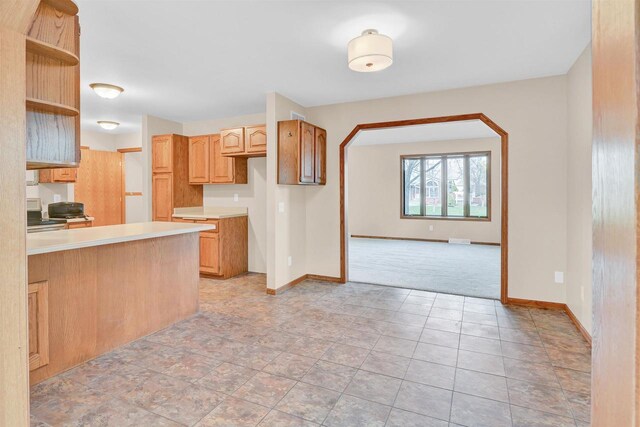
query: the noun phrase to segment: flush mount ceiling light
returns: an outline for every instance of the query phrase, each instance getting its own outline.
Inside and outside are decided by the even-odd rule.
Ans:
[[[97,122],[103,129],[108,130],[112,130],[118,127],[119,125],[119,123],[114,121],[97,121]]]
[[[393,55],[392,40],[387,36],[379,34],[377,30],[373,29],[368,29],[362,32],[362,35],[351,40],[348,44],[348,65],[351,70],[359,72],[373,72],[382,70],[390,66],[393,61]]]
[[[104,98],[111,99],[115,98],[121,94],[124,90],[123,88],[118,86],[109,84],[101,83],[93,83],[89,85],[99,96]]]

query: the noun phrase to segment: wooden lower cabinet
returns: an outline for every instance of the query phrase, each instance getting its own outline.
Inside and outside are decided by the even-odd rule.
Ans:
[[[153,174],[152,175],[152,215],[153,221],[171,221],[171,217],[173,212],[173,174],[167,173]]]
[[[220,261],[219,238],[217,233],[204,232],[200,234],[200,272],[205,274],[220,275]]]
[[[174,222],[205,224],[215,226],[214,230],[200,232],[200,272],[201,276],[225,279],[248,272],[248,217],[238,217],[215,219],[173,218]]]
[[[49,343],[48,300],[48,281],[40,281],[42,282],[30,283],[28,286],[28,335],[29,369],[31,371],[49,364]]]

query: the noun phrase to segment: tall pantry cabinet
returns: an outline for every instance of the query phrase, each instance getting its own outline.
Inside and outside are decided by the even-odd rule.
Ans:
[[[199,185],[189,185],[189,142],[187,137],[174,134],[158,135],[152,137],[152,221],[171,221],[174,208],[179,207],[203,206],[203,187]]]

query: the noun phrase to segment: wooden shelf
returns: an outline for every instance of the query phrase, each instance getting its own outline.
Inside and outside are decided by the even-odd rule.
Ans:
[[[66,14],[71,15],[77,15],[78,11],[78,7],[73,1],[69,0],[41,0],[42,2],[47,4],[52,7]]]
[[[51,44],[26,36],[26,48],[28,52],[30,52],[42,55],[59,60],[70,66],[76,66],[79,62],[79,58],[74,54],[68,51],[59,48]]]
[[[26,98],[26,106],[28,110],[42,111],[52,113],[64,115],[69,116],[79,116],[79,110],[75,108],[65,105],[42,100],[31,98]]]

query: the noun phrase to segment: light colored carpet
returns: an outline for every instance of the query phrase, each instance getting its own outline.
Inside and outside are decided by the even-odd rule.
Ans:
[[[500,247],[484,245],[462,245],[445,243],[379,239],[351,238],[349,242],[349,280],[352,281],[478,297],[499,299],[500,295]]]

